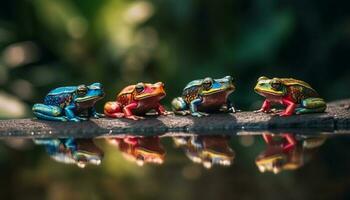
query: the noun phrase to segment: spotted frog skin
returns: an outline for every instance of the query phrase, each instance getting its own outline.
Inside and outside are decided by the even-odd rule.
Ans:
[[[96,165],[100,165],[104,155],[103,151],[95,145],[92,139],[77,139],[71,138],[61,139],[55,138],[57,139],[35,139],[33,140],[36,145],[41,145],[45,146],[46,150],[50,157],[58,162],[66,164],[75,164],[81,168],[85,168],[89,164]]]
[[[102,84],[98,83],[94,83],[88,86],[84,85],[74,86],[60,87],[50,91],[46,96],[43,104],[35,104],[32,109],[35,116],[39,119],[49,120],[56,121],[71,121],[78,122],[84,120],[86,120],[90,117],[98,118],[102,116],[101,114],[97,113],[94,107],[96,102],[103,98],[104,94]]]
[[[154,84],[146,83],[139,83],[135,85],[131,85],[124,88],[117,96],[116,101],[107,102],[104,107],[104,112],[106,116],[113,118],[121,118],[123,117],[134,120],[143,119],[138,115],[144,115],[151,110],[155,110],[160,115],[167,115],[168,113],[165,109],[160,103],[160,100],[164,98],[166,94],[164,89],[164,85],[162,82],[158,82]]]
[[[272,104],[281,104],[287,107],[279,116],[289,116],[294,114],[315,113],[324,112],[326,108],[326,104],[324,100],[320,98],[317,92],[307,83],[303,81],[291,78],[276,78],[270,79],[264,76],[259,78],[257,83],[254,89],[259,94],[266,98],[260,110],[256,112],[269,112]]]
[[[142,137],[127,136],[123,137],[107,138],[108,142],[118,147],[118,148],[128,160],[135,162],[138,166],[142,166],[146,163],[161,164],[164,162],[166,153],[164,148],[160,142],[160,138],[156,136]]]
[[[213,79],[209,77],[204,79],[195,80],[190,82],[186,86],[183,90],[182,96],[177,98],[173,99],[172,103],[172,107],[175,113],[178,114],[185,115],[189,113],[193,116],[197,117],[208,116],[209,114],[205,112],[215,112],[222,111],[235,112],[235,108],[233,107],[231,103],[228,99],[228,96],[236,89],[233,83],[233,79],[230,75],[220,79]]]

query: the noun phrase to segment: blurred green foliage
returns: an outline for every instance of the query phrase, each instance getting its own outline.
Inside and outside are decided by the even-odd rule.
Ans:
[[[49,0],[24,1],[16,0],[3,3],[0,9],[0,83],[2,92],[23,104],[26,108],[12,113],[5,109],[7,101],[1,101],[0,117],[8,117],[30,116],[29,108],[35,102],[41,101],[44,95],[52,88],[64,85],[76,85],[82,83],[100,82],[104,84],[108,95],[104,101],[112,99],[119,90],[126,85],[142,81],[148,82],[165,81],[168,96],[164,101],[167,106],[171,98],[180,94],[185,84],[191,80],[208,76],[217,77],[232,75],[237,79],[237,90],[231,97],[240,109],[256,109],[260,97],[253,92],[252,88],[257,78],[262,75],[274,77],[293,77],[305,80],[315,87],[327,100],[331,100],[349,97],[350,72],[347,56],[349,50],[350,32],[349,7],[339,2],[323,1],[282,1],[274,0],[264,1],[260,0],[248,1],[180,1],[170,0],[166,1],[94,0],[87,1]]]

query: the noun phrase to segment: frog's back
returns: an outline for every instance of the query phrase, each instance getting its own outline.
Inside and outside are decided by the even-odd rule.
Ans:
[[[131,85],[126,87],[117,95],[117,101],[123,105],[124,105],[124,106],[128,104],[132,101],[133,97],[132,99],[133,92],[135,88],[135,85]]]
[[[284,84],[287,86],[288,86],[290,92],[298,102],[306,98],[313,97],[319,97],[319,94],[307,83],[303,81],[295,79],[289,78],[284,78],[286,79],[282,79]]]
[[[190,103],[190,102],[198,97],[198,94],[202,80],[194,80],[187,84],[185,88],[183,90],[182,96],[186,103]]]
[[[66,87],[61,87],[51,90],[47,95],[44,100],[44,104],[56,106],[63,107],[68,104],[69,104],[72,99],[72,95],[75,91],[76,89],[77,88],[73,86],[70,86]]]
[[[284,85],[291,86],[295,85],[296,86],[300,86],[314,90],[313,89],[308,83],[307,83],[301,80],[294,79],[292,78],[283,78],[281,79]]]

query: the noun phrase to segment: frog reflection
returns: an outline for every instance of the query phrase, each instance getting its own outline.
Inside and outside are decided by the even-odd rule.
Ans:
[[[192,161],[196,163],[201,163],[204,167],[209,169],[214,165],[228,166],[232,165],[235,155],[234,151],[230,147],[228,144],[230,138],[225,136],[193,136],[189,137],[173,137],[174,142],[176,146],[184,149],[187,157]]]
[[[46,150],[50,157],[59,162],[67,164],[75,164],[81,168],[85,168],[89,164],[96,165],[100,165],[104,154],[102,150],[95,145],[92,139],[80,139],[69,138],[65,139],[35,139],[33,140],[35,144],[45,146]]]
[[[164,148],[160,142],[160,138],[156,136],[144,137],[127,136],[123,137],[107,138],[109,142],[117,147],[123,154],[126,159],[136,163],[137,165],[142,166],[146,163],[162,164],[164,162],[166,153]]]
[[[311,155],[313,151],[322,145],[326,141],[326,136],[307,136],[291,134],[290,133],[276,134],[265,133],[262,136],[267,145],[265,150],[256,158],[255,162],[261,173],[262,172],[269,171],[276,174],[284,170],[295,170],[301,167],[308,159]]]

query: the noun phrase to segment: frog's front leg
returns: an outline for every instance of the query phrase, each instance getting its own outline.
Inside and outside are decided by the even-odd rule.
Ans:
[[[286,105],[287,106],[285,110],[281,113],[280,112],[280,116],[289,116],[293,115],[294,112],[297,106],[297,104],[296,104],[292,101],[288,99],[282,99],[283,106],[284,105]]]
[[[325,111],[327,106],[325,101],[321,98],[306,98],[308,99],[304,99],[301,103],[301,105],[300,107],[296,109],[296,114],[313,113],[318,113],[323,112]]]
[[[67,118],[63,116],[62,115],[62,110],[60,107],[56,106],[41,104],[35,104],[32,109],[35,116],[39,119],[49,120],[54,121],[67,121]]]
[[[190,102],[190,109],[191,115],[197,117],[208,116],[209,114],[202,112],[198,112],[198,106],[201,105],[202,101],[202,99],[200,98],[196,99],[195,99]]]
[[[74,112],[76,108],[74,104],[71,104],[69,105],[64,108],[65,114],[68,120],[71,121],[77,122],[85,120],[86,120],[88,119],[76,116]]]
[[[271,103],[270,101],[266,99],[263,103],[261,108],[259,110],[253,111],[257,113],[260,112],[264,112],[266,113],[270,112],[271,108]]]
[[[172,113],[167,111],[166,110],[163,105],[162,105],[159,103],[158,103],[155,109],[157,111],[158,115],[168,115]]]
[[[234,106],[233,107],[233,103],[229,100],[228,99],[226,104],[228,112],[234,113],[239,112],[240,112],[240,110],[236,110]]]
[[[104,115],[100,113],[98,113],[94,107],[91,107],[90,110],[89,114],[90,112],[91,114],[91,116],[98,119],[98,118],[103,117],[104,117]]]

